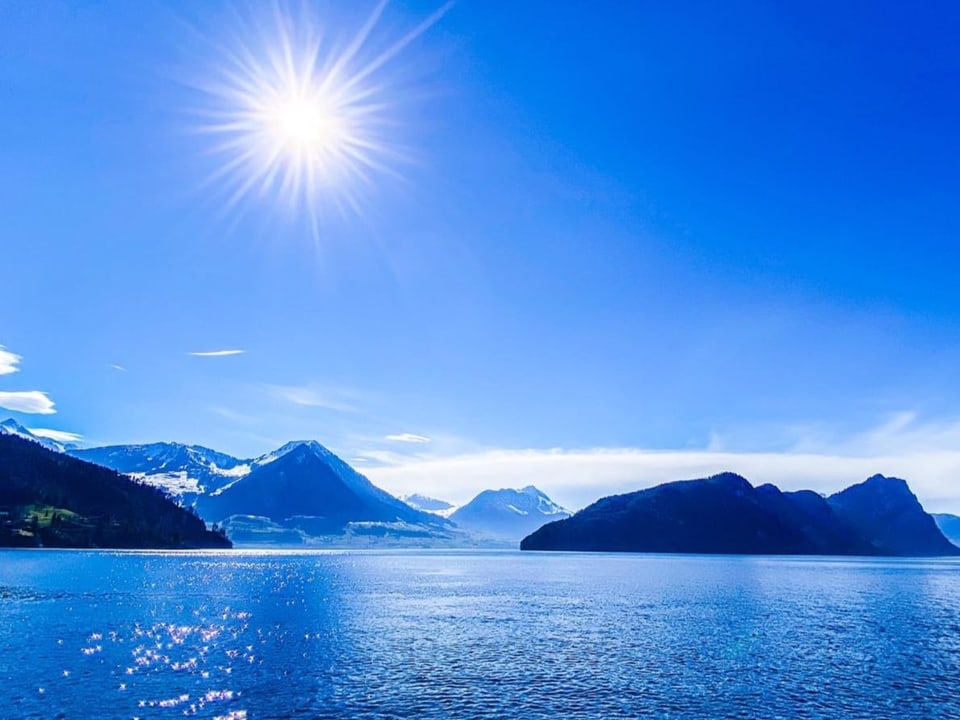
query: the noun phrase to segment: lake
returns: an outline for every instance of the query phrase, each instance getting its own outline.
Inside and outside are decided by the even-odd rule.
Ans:
[[[390,551],[145,553],[23,550],[0,553],[0,715],[5,718],[411,718],[960,718],[960,563],[956,560],[678,556],[495,552]]]

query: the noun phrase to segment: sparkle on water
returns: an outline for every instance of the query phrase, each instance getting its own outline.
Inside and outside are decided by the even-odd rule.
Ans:
[[[19,718],[96,717],[108,720],[189,717],[228,720],[263,718],[596,718],[801,718],[960,717],[960,577],[958,560],[661,556],[506,552],[304,552],[128,553],[0,550],[0,715]]]
[[[275,6],[271,16],[251,18],[235,32],[226,33],[232,40],[215,43],[217,60],[211,74],[188,81],[201,93],[199,130],[211,139],[209,147],[218,164],[207,181],[224,184],[228,192],[228,207],[233,207],[252,194],[277,198],[292,212],[305,211],[316,228],[319,213],[328,207],[361,213],[361,192],[380,173],[398,174],[397,164],[404,154],[391,139],[389,128],[396,124],[396,94],[384,72],[390,62],[446,12],[447,4],[391,44],[378,43],[374,52],[370,39],[385,9],[386,0],[381,0],[349,42],[340,42],[323,18],[305,4],[296,15]]]

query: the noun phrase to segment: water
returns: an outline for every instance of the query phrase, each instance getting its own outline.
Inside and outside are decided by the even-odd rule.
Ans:
[[[7,718],[451,718],[960,718],[960,562],[940,561],[455,552],[199,553],[192,554],[47,551],[4,551],[0,553],[0,717]]]

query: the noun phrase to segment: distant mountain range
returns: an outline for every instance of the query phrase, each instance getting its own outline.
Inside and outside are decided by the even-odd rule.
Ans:
[[[427,496],[417,493],[402,496],[401,499],[413,508],[447,517],[458,507],[446,501]]]
[[[604,498],[572,516],[535,487],[483,491],[462,507],[417,493],[399,499],[377,487],[329,450],[315,441],[295,441],[257,458],[241,459],[203,447],[169,442],[76,449],[37,436],[10,419],[0,424],[0,436],[16,436],[129,475],[144,485],[157,488],[210,523],[218,523],[234,541],[243,544],[323,545],[510,546],[530,550],[579,550],[723,553],[894,555],[948,555],[960,552],[944,535],[960,540],[960,517],[927,515],[905,481],[878,475],[827,498],[811,491],[783,492],[771,484],[755,487],[738,475],[726,473],[703,479],[669,483],[637,492]]]
[[[960,546],[960,517],[950,514],[933,514],[932,516],[943,534],[949,540],[955,545]]]
[[[253,461],[244,461],[204,447],[170,442],[160,442],[151,444],[109,446],[84,449],[67,449],[68,453],[75,457],[104,466],[129,475],[145,483],[162,489],[176,498],[183,505],[194,505],[198,496],[215,491],[250,472]]]
[[[143,485],[122,474],[69,456],[16,433],[0,433],[0,546],[96,548],[189,548],[230,547],[230,542],[221,533],[208,531],[203,520],[169,499],[158,489]]]
[[[163,489],[184,506],[193,506],[205,520],[223,525],[233,540],[245,544],[328,544],[505,545],[515,546],[520,539],[547,521],[570,515],[537,489],[485,491],[462,507],[414,493],[400,500],[380,489],[329,450],[315,441],[294,441],[258,458],[242,459],[199,446],[167,442],[68,450],[71,455],[129,474],[141,482]]]
[[[520,549],[735,554],[822,554],[932,556],[960,554],[960,549],[948,541],[903,480],[878,475],[827,498],[810,491],[783,492],[771,484],[754,488],[746,479],[730,472],[707,478],[669,483],[638,492],[603,498],[570,518],[547,524],[522,540]]]
[[[192,505],[205,520],[222,524],[235,541],[248,544],[319,544],[356,539],[366,542],[412,539],[441,542],[453,539],[452,525],[440,517],[413,508],[376,487],[328,449],[315,441],[294,441],[255,459],[240,459],[204,447],[170,443],[114,446],[70,451],[74,455],[132,475],[142,482],[163,489],[185,505]]]

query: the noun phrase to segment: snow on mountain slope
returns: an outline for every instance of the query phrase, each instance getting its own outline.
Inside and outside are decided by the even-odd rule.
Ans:
[[[64,452],[66,448],[65,445],[54,440],[36,435],[13,419],[12,417],[0,422],[0,434],[13,435],[35,442],[48,449],[57,452]]]
[[[571,516],[569,512],[554,502],[550,498],[532,485],[521,489],[484,490],[467,504],[459,508],[448,517],[459,526],[473,532],[499,538],[519,540],[549,522]]]
[[[71,455],[130,475],[145,483],[162,488],[183,501],[192,500],[188,496],[210,492],[250,472],[250,463],[201,446],[190,446],[178,443],[162,442],[146,444],[111,446],[68,451]]]
[[[447,518],[460,507],[443,500],[432,498],[418,493],[408,494],[399,498],[412,507],[422,511],[432,513]]]

